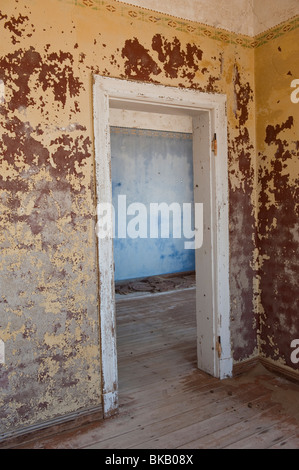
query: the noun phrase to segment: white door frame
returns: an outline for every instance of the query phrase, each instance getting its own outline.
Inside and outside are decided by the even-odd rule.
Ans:
[[[193,116],[194,201],[203,203],[203,246],[196,250],[196,300],[198,368],[221,379],[232,375],[232,358],[230,336],[229,256],[227,138],[226,95],[199,92],[195,90],[122,80],[94,75],[93,94],[94,121],[95,160],[97,207],[104,203],[112,204],[112,195],[109,108],[136,110],[150,112]],[[112,235],[105,238],[98,236],[98,255],[101,353],[103,410],[106,418],[118,410],[118,381],[116,335],[113,244]],[[211,148],[211,140],[215,133],[217,137],[218,151],[216,156]]]

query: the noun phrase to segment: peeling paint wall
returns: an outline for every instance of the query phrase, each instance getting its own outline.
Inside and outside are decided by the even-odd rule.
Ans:
[[[292,81],[299,78],[299,53],[298,49],[299,29],[286,29],[286,33],[275,38],[256,49],[257,140],[259,189],[258,211],[259,219],[258,229],[259,235],[258,241],[260,272],[260,294],[261,298],[259,334],[260,351],[263,356],[278,364],[298,370],[298,365],[291,362],[291,342],[299,337],[299,306],[298,289],[299,269],[298,264],[299,242],[299,195],[298,191],[299,173],[299,103],[292,103],[291,94],[294,90],[291,86]]]
[[[95,236],[95,205],[93,155],[92,92],[92,72],[113,77],[191,88],[212,93],[226,93],[228,98],[230,221],[230,277],[233,351],[235,362],[256,355],[258,322],[260,311],[260,288],[266,288],[272,265],[259,266],[257,251],[257,184],[255,134],[254,54],[257,40],[193,22],[184,21],[116,2],[97,0],[40,0],[0,2],[0,80],[4,82],[5,100],[1,99],[0,183],[1,247],[0,336],[6,347],[6,363],[0,366],[0,416],[2,433],[20,429],[80,410],[98,406],[101,402],[101,379],[99,341],[97,258]],[[275,107],[269,129],[264,125],[263,147],[260,143],[260,177],[273,201],[272,185],[280,173],[285,197],[275,205],[275,216],[279,221],[283,216],[287,192],[294,191],[294,178],[285,176],[285,168],[271,168],[272,153],[288,138],[295,142],[296,109],[289,113],[275,113]],[[264,254],[277,258],[267,243],[268,231],[273,236],[275,230],[273,217],[264,225],[266,233],[259,245]],[[298,152],[298,143],[283,144],[283,164],[294,165],[285,152]],[[290,243],[280,245],[282,252],[295,238],[295,222],[291,222],[290,229],[285,231]],[[259,200],[259,211],[270,219],[268,202]],[[286,279],[294,279],[291,262],[285,266]],[[266,43],[265,48],[274,47],[264,35],[258,41]],[[266,279],[259,284],[261,274]]]
[[[46,8],[38,2],[1,2],[0,24],[1,32],[0,61],[0,78],[3,82],[5,95],[1,102],[0,178],[1,252],[0,333],[5,345],[6,361],[0,372],[0,428],[2,433],[52,419],[76,411],[98,406],[101,402],[101,378],[100,373],[96,254],[94,228],[94,210],[95,202],[92,159],[91,106],[86,106],[86,101],[90,100],[89,84],[79,66],[81,57],[77,44],[78,39],[72,18],[72,9],[59,2],[50,2]]]

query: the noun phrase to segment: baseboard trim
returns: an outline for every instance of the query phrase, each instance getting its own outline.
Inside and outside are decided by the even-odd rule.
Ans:
[[[298,383],[299,381],[299,370],[297,371],[293,370],[289,367],[275,362],[268,358],[262,357],[260,357],[259,360],[262,365],[267,369],[272,372],[276,374],[284,377],[289,380],[294,381]]]
[[[248,359],[238,363],[235,363],[233,366],[233,377],[236,377],[243,374],[247,372],[254,367],[259,364],[259,356],[255,356],[255,357]]]
[[[76,412],[70,413],[64,416],[56,418],[34,425],[14,431],[0,434],[0,449],[8,449],[25,444],[36,437],[36,432],[39,432],[39,438],[47,437],[47,438],[53,435],[74,429],[103,419],[103,407],[101,405],[95,407]]]
[[[299,371],[292,370],[290,367],[279,364],[272,360],[261,356],[257,356],[243,361],[239,363],[235,363],[233,366],[233,377],[237,377],[247,372],[252,368],[259,364],[265,367],[267,370],[294,382],[299,382]]]

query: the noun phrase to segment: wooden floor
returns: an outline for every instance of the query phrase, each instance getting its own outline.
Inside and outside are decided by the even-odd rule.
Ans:
[[[119,368],[119,388],[120,410],[118,415],[107,420],[98,421],[71,431],[40,439],[38,433],[31,442],[24,443],[18,448],[69,449],[161,449],[272,448],[299,448],[299,386],[274,375],[259,365],[245,375],[236,378],[219,381],[196,369],[196,359],[195,289],[134,298],[129,296],[117,301],[117,337]]]

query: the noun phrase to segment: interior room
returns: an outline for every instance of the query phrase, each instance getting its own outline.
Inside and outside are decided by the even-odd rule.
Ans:
[[[125,0],[7,0],[0,2],[0,225],[0,449],[84,448],[109,449],[299,448],[299,337],[298,268],[299,70],[299,0]]]

